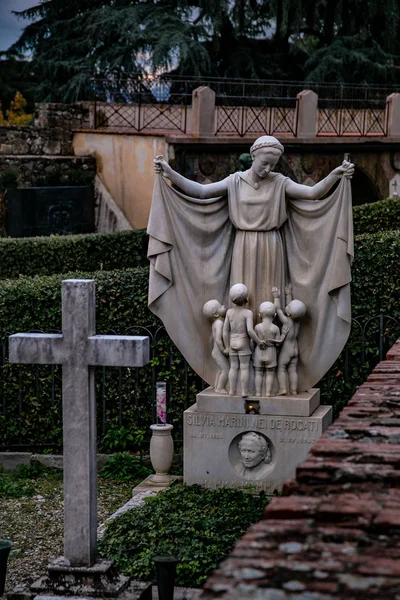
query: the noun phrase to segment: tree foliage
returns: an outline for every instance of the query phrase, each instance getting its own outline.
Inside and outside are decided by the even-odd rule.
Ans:
[[[88,98],[90,94],[88,74],[106,75],[111,72],[126,75],[146,71],[172,71],[180,75],[279,79],[368,83],[399,82],[400,0],[387,0],[383,3],[373,0],[208,0],[68,0],[42,0],[38,5],[16,14],[33,20],[24,30],[20,38],[10,49],[9,56],[17,56],[27,52],[33,54],[29,69],[41,77],[36,89],[36,100],[71,100]]]
[[[5,111],[6,117],[5,119],[4,116],[1,101],[0,104],[0,125],[26,125],[32,121],[34,115],[25,112],[27,105],[27,101],[21,93],[18,90],[10,104],[10,108]]]

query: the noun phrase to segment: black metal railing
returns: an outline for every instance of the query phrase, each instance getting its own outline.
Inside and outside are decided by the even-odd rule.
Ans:
[[[137,132],[154,130],[187,132],[188,120],[188,109],[192,103],[192,91],[200,86],[207,86],[214,90],[216,106],[215,131],[216,135],[232,134],[241,136],[260,133],[297,135],[297,94],[307,88],[318,94],[319,109],[318,124],[318,135],[338,136],[349,135],[387,135],[387,123],[386,98],[399,88],[368,85],[322,84],[259,80],[231,79],[204,77],[180,78],[166,74],[157,76],[139,75],[127,78],[111,75],[105,78],[92,78],[92,84],[94,99],[94,128],[132,129]]]
[[[286,134],[297,135],[297,101],[292,102],[292,106],[283,106],[288,101],[279,103],[279,99],[273,102],[264,102],[265,106],[224,105],[216,105],[216,120],[215,135],[226,135],[232,134],[242,136],[253,134],[266,134],[273,135]]]
[[[196,393],[208,385],[194,373],[167,335],[163,327],[132,327],[125,334],[149,335],[151,343],[151,362],[143,368],[118,368],[100,367],[96,370],[97,425],[99,444],[107,432],[120,428],[148,431],[149,427],[156,419],[156,381],[161,380],[167,381],[168,419],[175,427],[175,440],[182,439],[182,412],[195,402]],[[61,365],[13,365],[8,362],[8,338],[1,340],[0,429],[0,450],[60,450],[62,445]],[[328,403],[333,399],[343,406],[379,360],[383,360],[386,352],[400,334],[400,320],[382,313],[366,319],[358,317],[354,318],[350,338],[338,360],[322,381],[322,400]]]
[[[121,78],[93,79],[95,106],[94,125],[96,129],[100,128],[133,129],[139,132],[145,130],[177,130],[185,133],[187,126],[187,108],[191,101],[192,88],[187,80],[177,80],[172,81],[158,77],[140,77],[136,78]]]
[[[396,85],[388,86],[364,84],[328,83],[318,83],[299,81],[264,80],[226,78],[202,76],[184,77],[167,74],[153,75],[140,74],[124,77],[112,74],[102,78],[94,77],[91,84],[97,100],[105,102],[142,103],[151,103],[158,102],[165,103],[172,102],[176,104],[179,98],[184,103],[191,104],[191,95],[193,90],[200,86],[207,86],[215,91],[217,104],[231,104],[223,99],[237,98],[242,100],[237,102],[243,105],[243,99],[295,99],[298,93],[306,89],[313,90],[321,100],[328,100],[350,104],[354,101],[363,101],[365,105],[379,102],[384,106],[388,95],[400,90],[400,86]]]
[[[382,104],[380,101],[366,103],[362,100],[340,100],[336,101],[319,99],[318,108],[318,117],[317,136],[386,136],[388,132],[388,113],[387,106]]]

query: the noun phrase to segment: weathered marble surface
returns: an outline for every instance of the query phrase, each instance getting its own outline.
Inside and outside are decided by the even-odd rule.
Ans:
[[[351,320],[349,287],[351,278],[350,267],[353,251],[353,240],[350,180],[355,166],[345,161],[321,181],[312,186],[298,184],[289,178],[273,171],[283,151],[283,146],[272,136],[262,136],[252,146],[253,163],[248,171],[235,173],[218,182],[203,185],[187,179],[175,171],[159,155],[155,160],[156,180],[148,229],[150,237],[148,255],[150,262],[149,307],[164,323],[171,338],[197,373],[212,386],[219,367],[212,357],[212,341],[203,312],[204,303],[213,298],[228,306],[230,287],[241,282],[249,289],[249,309],[255,313],[262,302],[273,301],[272,288],[284,289],[290,282],[293,287],[293,296],[307,307],[307,315],[302,321],[299,337],[298,391],[304,391],[316,384],[331,366],[344,346],[350,330]],[[327,197],[321,200],[340,179],[339,186]],[[174,184],[174,189],[166,183],[162,174]]]
[[[280,416],[295,416],[308,417],[317,409],[320,403],[320,393],[319,389],[313,388],[307,392],[302,392],[295,396],[286,395],[284,396],[260,397],[250,396],[246,399],[248,404],[252,402],[259,403],[259,410],[262,415],[266,414]],[[245,414],[246,411],[244,399],[240,396],[221,395],[215,392],[211,386],[196,395],[197,408],[199,412],[220,413],[228,413]]]
[[[95,336],[95,282],[91,280],[70,280],[62,281],[62,334],[17,334],[10,337],[10,363],[62,364],[64,480],[64,558],[70,566],[89,566],[95,563],[97,554],[97,476],[96,439],[96,413],[94,375],[94,366],[142,366],[149,361],[149,338],[142,336]]]
[[[210,488],[227,487],[243,487],[251,485],[258,491],[265,491],[268,495],[280,491],[283,481],[294,476],[297,465],[305,459],[311,447],[332,422],[332,409],[328,406],[320,406],[309,416],[285,416],[266,414],[239,414],[231,412],[200,412],[195,404],[184,412],[184,480],[186,484],[200,484]],[[252,432],[263,437],[271,450],[272,459],[259,466],[257,472],[243,471],[242,467],[243,463],[238,445],[243,435]]]

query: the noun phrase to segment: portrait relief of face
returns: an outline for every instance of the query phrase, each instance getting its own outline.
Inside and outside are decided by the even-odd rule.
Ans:
[[[270,463],[272,458],[271,450],[267,441],[263,436],[254,432],[249,432],[251,433],[244,434],[238,444],[238,447],[242,463],[245,469],[253,469],[262,464]]]

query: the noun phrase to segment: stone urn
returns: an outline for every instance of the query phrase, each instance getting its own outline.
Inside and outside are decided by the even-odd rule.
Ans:
[[[173,429],[172,424],[154,424],[150,426],[152,433],[150,445],[150,458],[155,474],[150,479],[148,483],[162,487],[168,487],[172,480],[171,476],[168,473],[173,461],[174,453],[174,446],[171,433]]]
[[[6,576],[7,566],[8,557],[12,546],[12,542],[5,540],[0,540],[0,597],[2,597],[4,593]]]

